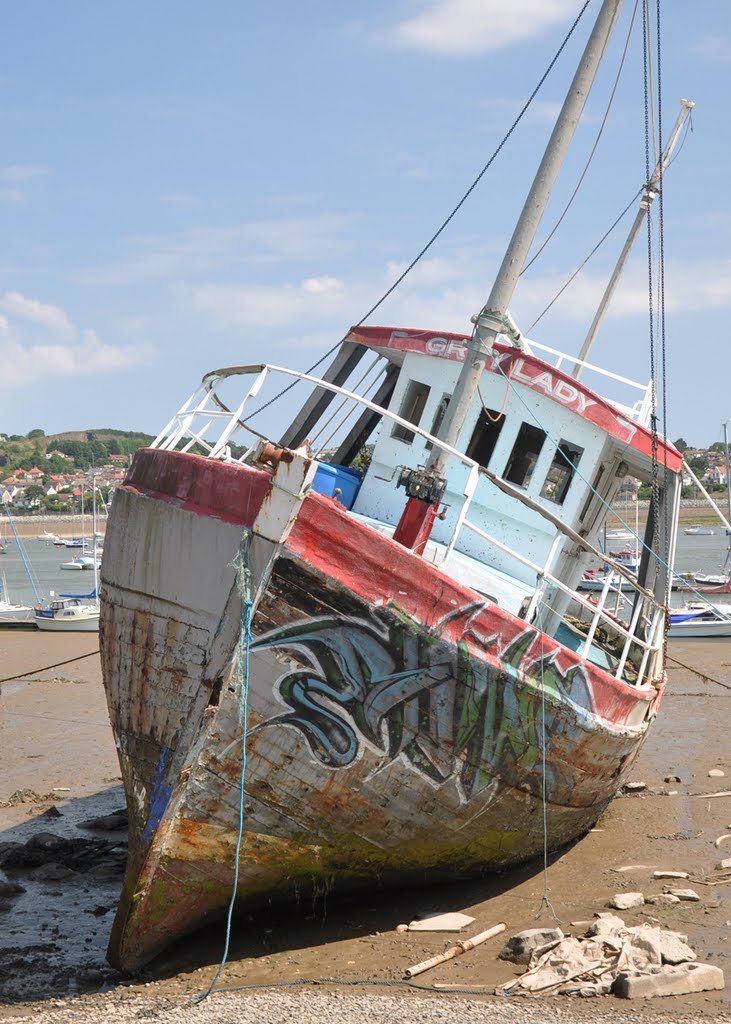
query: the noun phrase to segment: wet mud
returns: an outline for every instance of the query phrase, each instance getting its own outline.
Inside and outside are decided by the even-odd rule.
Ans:
[[[701,899],[666,907],[647,904],[622,914],[628,925],[652,922],[685,933],[701,959],[727,971],[726,991],[651,1001],[636,1012],[698,1013],[714,1020],[731,1012],[731,874],[718,869],[720,861],[731,856],[731,838],[717,848],[715,840],[731,830],[731,796],[714,795],[731,790],[731,643],[726,640],[671,642],[669,684],[661,710],[632,772],[632,781],[646,785],[617,798],[591,833],[555,856],[504,874],[447,886],[423,886],[343,901],[331,890],[295,907],[260,912],[234,921],[227,965],[218,983],[222,987],[334,977],[346,982],[400,980],[406,968],[453,945],[456,935],[396,932],[396,926],[426,912],[459,910],[476,918],[461,938],[505,921],[509,933],[558,921],[565,932],[580,933],[578,922],[590,920],[615,893],[637,890],[648,896],[678,885],[694,889]],[[216,973],[225,943],[225,923],[220,921],[169,949],[135,979],[125,978],[107,966],[105,951],[122,879],[126,849],[124,798],[102,685],[95,635],[0,632],[0,734],[0,1020],[80,993],[145,986],[150,995],[163,999],[204,993]],[[418,978],[424,984],[471,989],[482,999],[521,970],[496,958],[505,937],[500,936]],[[652,878],[654,870],[688,871],[691,879],[676,883]],[[46,672],[38,669],[84,655],[92,655]],[[576,1006],[591,1016],[593,1000]]]

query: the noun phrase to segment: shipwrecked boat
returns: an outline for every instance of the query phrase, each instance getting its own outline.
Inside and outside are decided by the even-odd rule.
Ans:
[[[653,389],[521,338],[506,307],[531,239],[523,214],[495,286],[471,336],[375,326],[352,329],[322,378],[268,365],[232,367],[210,373],[148,449],[138,452],[109,514],[101,576],[101,663],[129,808],[129,862],[108,954],[113,965],[134,971],[175,939],[223,913],[235,888],[238,909],[330,890],[456,878],[493,870],[559,847],[588,830],[621,787],[657,709],[664,684],[665,615],[680,490],[681,456],[650,429]],[[637,576],[615,563],[606,588],[593,599],[578,591],[613,496],[627,473],[654,486],[654,501]],[[273,379],[312,389],[303,407],[275,444],[250,423]],[[586,53],[553,135],[564,142],[588,91]],[[612,574],[630,581],[633,593],[629,618],[622,622],[606,608]],[[599,57],[620,4],[605,0],[586,52]],[[347,384],[370,353],[380,374],[371,399],[355,393]],[[327,461],[313,440],[322,424],[351,413]],[[579,368],[625,397],[609,399],[580,379]],[[371,438],[371,463],[362,474],[352,466]]]

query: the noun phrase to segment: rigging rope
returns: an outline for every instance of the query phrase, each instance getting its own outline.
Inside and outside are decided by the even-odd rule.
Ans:
[[[562,42],[528,98],[499,144],[457,204],[413,260],[379,299],[360,319],[353,327],[360,327],[378,309],[403,281],[433,245],[456,215],[482,179],[504,147],[521,121],[548,77],[581,20],[591,0],[585,0]],[[250,418],[266,409],[296,386],[299,381],[294,381],[272,398],[251,413]],[[347,339],[347,333],[305,372],[311,373]]]
[[[632,15],[620,63],[615,80],[603,118],[588,158],[574,190],[569,199],[563,211],[548,235],[535,253],[522,269],[519,276],[523,276],[538,258],[548,245],[567,214],[582,185],[593,159],[604,131],[620,80],[624,66],[638,8],[639,0],[635,0],[635,4]]]

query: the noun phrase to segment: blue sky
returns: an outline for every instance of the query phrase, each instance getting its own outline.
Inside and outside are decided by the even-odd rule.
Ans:
[[[582,4],[578,0],[372,0],[367,4],[166,0],[117,4],[24,0],[4,12],[0,171],[0,432],[113,427],[156,432],[211,367],[264,360],[306,369],[375,303],[462,197],[526,99]],[[692,128],[665,181],[668,433],[698,446],[717,440],[731,411],[728,321],[731,293],[728,102],[731,67],[731,5],[697,0],[692,13],[666,2],[663,26],[663,129],[667,138],[684,96],[696,101]],[[600,2],[594,0],[562,59],[502,155],[425,259],[368,323],[464,331],[484,301]],[[521,282],[510,309],[525,330],[615,219],[645,178],[641,37],[636,29],[609,121],[581,191],[555,237]],[[644,234],[592,355],[597,362],[638,381],[650,377]],[[531,337],[576,354],[631,221],[633,210]],[[624,11],[538,236],[544,238],[565,206],[586,161],[608,102],[635,3],[625,0]]]

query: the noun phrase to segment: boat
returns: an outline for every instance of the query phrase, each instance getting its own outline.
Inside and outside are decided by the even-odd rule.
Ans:
[[[714,528],[702,526],[692,526],[684,528],[684,534],[687,536],[711,536],[715,534]]]
[[[624,593],[631,592],[636,588],[630,578],[619,577],[615,572],[597,572],[593,570],[587,570],[580,579],[577,589],[581,591],[600,592],[606,589],[614,594],[620,591]]]
[[[100,560],[94,553],[90,556],[73,556],[71,561],[60,564],[59,568],[63,570],[78,571],[98,569],[100,565]]]
[[[60,595],[56,598],[52,598],[46,606],[39,606],[34,609],[34,617],[37,628],[43,631],[60,632],[97,632],[99,628],[99,609],[98,602],[90,595]]]
[[[627,386],[626,401],[610,400],[565,368],[589,363],[524,338],[506,309],[559,163],[556,146],[568,141],[618,10],[618,0],[605,0],[495,284],[470,333],[369,326],[353,326],[322,376],[261,363],[212,370],[148,447],[137,452],[109,512],[100,579],[102,672],[128,805],[130,853],[107,956],[114,967],[134,972],[176,939],[227,913],[330,894],[477,876],[542,856],[586,834],[624,783],[659,707],[664,685],[665,618],[680,496],[682,456],[651,429],[652,385],[596,370],[608,391]],[[637,576],[600,550],[606,512],[627,473],[655,488]],[[632,586],[631,608],[625,624],[608,609],[604,592],[594,602],[577,590],[583,574],[598,558]],[[251,423],[269,389],[297,415],[267,435]],[[347,386],[365,356],[377,356],[383,373],[372,399]],[[343,405],[345,420],[334,451],[311,440]],[[308,396],[299,408],[290,393],[294,384]],[[367,469],[357,461],[372,437]]]
[[[731,609],[725,610],[721,607],[710,605],[706,602],[690,602],[682,608],[672,608],[669,621],[668,634],[669,638],[696,638],[731,637]]]
[[[31,606],[15,603],[11,599],[4,572],[0,577],[0,627],[14,626],[22,624],[33,624],[34,612]]]
[[[39,541],[62,544],[63,542],[58,536],[54,534],[47,531],[43,532],[36,537]]]

